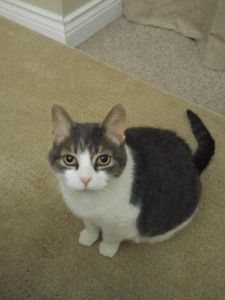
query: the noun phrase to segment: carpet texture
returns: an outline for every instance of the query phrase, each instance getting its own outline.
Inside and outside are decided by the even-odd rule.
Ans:
[[[122,70],[131,75],[142,79],[163,89],[179,96],[190,100],[196,103],[225,116],[225,71],[214,71],[205,67],[201,63],[196,42],[172,31],[160,28],[135,24],[127,21],[123,16],[97,33],[79,46],[78,49],[84,52],[108,63]]]
[[[147,0],[123,0],[123,15],[129,20],[139,24],[150,25],[161,28],[165,28],[172,30],[197,41],[199,52],[203,65],[216,70],[225,70],[225,2],[222,0],[213,1],[199,0],[196,3],[196,0],[181,0],[177,1],[165,0]]]
[[[211,299],[225,299],[225,234],[225,162],[225,119],[221,116],[164,92],[140,80],[135,79],[107,65],[76,50],[66,47],[1,18],[0,51],[1,72],[0,85],[0,137],[0,192],[0,299],[152,299],[156,300]],[[50,110],[53,103],[63,105],[77,121],[101,121],[113,104],[122,103],[127,109],[129,125],[145,125],[158,126],[175,130],[187,140],[194,149],[196,145],[185,114],[187,108],[192,109],[202,118],[216,140],[216,154],[210,166],[202,177],[203,188],[202,201],[197,214],[189,226],[169,241],[154,245],[124,243],[114,258],[108,259],[98,254],[98,243],[89,248],[78,244],[79,231],[83,228],[82,222],[72,215],[63,202],[55,179],[48,168],[47,152],[51,143],[51,130]]]

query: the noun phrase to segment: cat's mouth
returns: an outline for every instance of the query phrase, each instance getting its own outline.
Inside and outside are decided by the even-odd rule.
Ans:
[[[82,193],[93,191],[98,190],[92,187],[86,186],[82,186],[84,187],[74,187],[72,188]]]
[[[92,187],[91,187],[87,186],[89,187],[84,187],[78,190],[83,193],[92,192],[96,192],[100,190],[102,190],[102,188]]]

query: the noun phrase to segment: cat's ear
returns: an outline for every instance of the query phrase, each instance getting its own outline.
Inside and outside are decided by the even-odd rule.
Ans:
[[[125,139],[126,119],[126,112],[122,105],[118,104],[119,105],[114,106],[107,115],[103,122],[101,126],[104,130],[105,135],[114,142],[118,144],[122,144],[123,143]]]
[[[53,132],[54,140],[56,143],[60,143],[61,142],[67,137],[70,135],[70,131],[73,124],[73,122],[69,115],[68,114],[61,106],[54,104],[52,108],[52,114]]]

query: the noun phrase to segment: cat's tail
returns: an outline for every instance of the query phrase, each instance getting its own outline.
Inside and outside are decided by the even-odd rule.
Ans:
[[[195,113],[190,110],[187,110],[187,115],[190,121],[192,130],[194,135],[198,142],[198,147],[195,153],[194,154],[194,163],[197,170],[200,175],[205,168],[206,168],[210,161],[214,153],[215,149],[215,142],[210,133],[201,120]]]

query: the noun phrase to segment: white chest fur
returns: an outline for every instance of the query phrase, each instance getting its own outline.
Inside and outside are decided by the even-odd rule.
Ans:
[[[129,149],[127,147],[127,164],[122,174],[117,178],[110,178],[105,188],[98,190],[94,190],[78,191],[70,188],[66,185],[64,180],[60,180],[60,187],[65,201],[67,205],[74,214],[86,221],[90,222],[103,230],[105,229],[109,231],[114,235],[120,236],[120,240],[133,239],[137,234],[136,221],[140,211],[139,208],[134,206],[130,203],[131,189],[133,178],[133,166],[134,164],[132,156]]]

